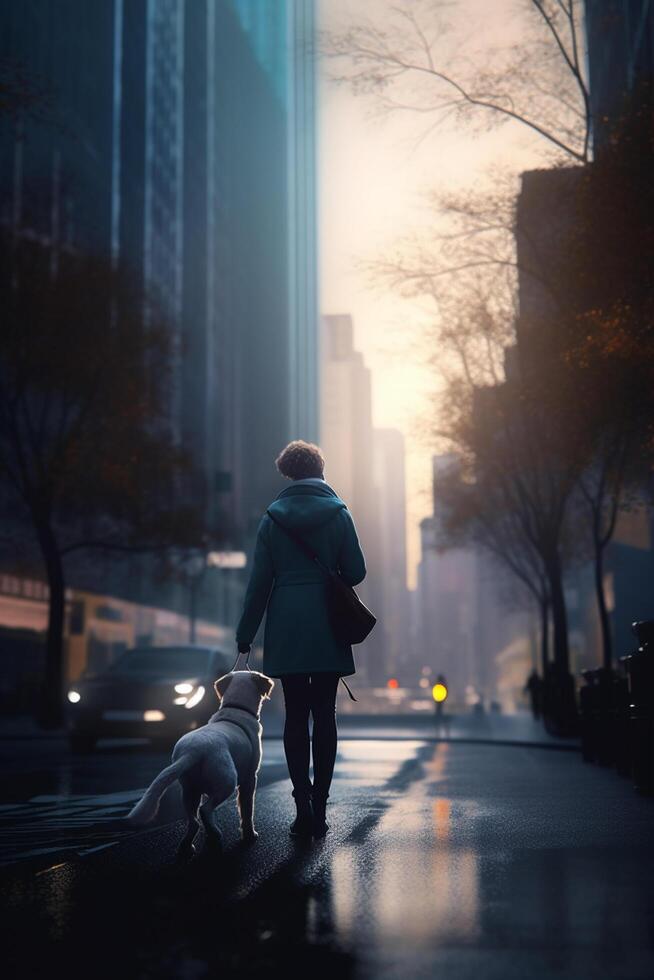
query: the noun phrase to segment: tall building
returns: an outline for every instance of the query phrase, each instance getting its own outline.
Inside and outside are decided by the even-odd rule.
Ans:
[[[472,550],[460,548],[443,550],[439,543],[439,518],[432,515],[420,521],[421,557],[417,572],[417,589],[418,635],[416,648],[413,652],[413,662],[406,665],[411,684],[416,685],[422,671],[430,670],[432,678],[441,673],[446,679],[452,704],[465,705],[470,688],[479,691],[479,678],[476,669],[476,643],[479,634],[476,603],[477,581],[477,556]]]
[[[637,121],[639,110],[645,107],[641,117],[643,130],[651,126],[651,108],[654,101],[654,3],[650,0],[585,0],[585,18],[590,99],[594,131],[594,146],[596,154],[600,153],[624,117],[626,109]],[[613,539],[608,548],[605,583],[616,658],[631,650],[633,644],[631,622],[651,615],[651,591],[648,587],[654,573],[654,523],[647,507],[633,507],[619,514]],[[584,627],[587,640],[584,667],[597,667],[601,646],[591,578],[590,574],[585,603],[589,609]],[[652,179],[651,152],[643,158],[645,180]],[[643,147],[650,145],[649,134],[644,132]],[[647,203],[641,205],[647,215]]]
[[[625,102],[634,91],[640,96],[646,94],[651,98],[654,93],[652,86],[654,75],[654,7],[651,0],[585,0],[585,20],[588,70],[594,146],[595,152],[601,151],[609,138],[625,106]]]
[[[379,519],[379,497],[374,481],[371,382],[370,370],[365,366],[362,354],[354,348],[352,316],[346,314],[322,316],[321,432],[320,438],[326,461],[325,475],[328,482],[345,501],[353,516],[367,560],[368,573],[365,581],[358,588],[362,598],[381,619],[383,615],[383,568],[380,554]],[[376,628],[368,639],[359,648],[361,669],[365,680],[375,683],[380,680],[381,667],[385,660],[383,630]]]
[[[204,447],[207,490],[219,523],[228,528],[233,545],[249,550],[262,512],[280,487],[273,461],[281,446],[292,437],[288,408],[289,297],[284,285],[288,270],[286,171],[287,116],[272,79],[256,55],[251,35],[245,31],[231,2],[208,3],[206,40],[195,56],[207,75],[206,122],[197,133],[198,154],[189,142],[189,154],[204,171],[204,181],[188,188],[197,212],[209,215],[205,227],[206,249],[188,228],[188,263],[200,281],[203,299],[190,287],[186,297],[188,314],[183,321],[193,362],[187,369],[185,426]]]
[[[372,422],[371,375],[363,360],[363,355],[354,348],[352,319],[349,314],[323,316],[322,348],[323,352],[321,395],[321,443],[326,453],[328,478],[363,523],[372,497]]]
[[[531,665],[528,618],[522,610],[523,598],[512,598],[515,586],[493,559],[473,544],[444,549],[442,530],[443,513],[439,495],[439,481],[457,461],[448,453],[432,458],[434,502],[433,514],[420,522],[421,552],[416,593],[417,619],[417,643],[412,665],[414,679],[428,667],[432,676],[442,672],[446,677],[454,705],[471,704],[480,698],[486,705],[496,698],[507,678],[511,677],[511,691],[505,691],[502,698],[507,707],[514,706]],[[514,674],[522,679],[516,689]]]
[[[293,437],[318,437],[318,338],[316,254],[314,0],[104,0],[29,0],[0,6],[0,58],[20,62],[49,94],[53,105],[38,117],[0,120],[0,222],[36,239],[56,255],[60,248],[100,251],[130,270],[145,289],[154,293],[180,340],[180,364],[171,391],[171,417],[180,439],[191,451],[202,477],[197,490],[207,499],[207,520],[222,527],[228,545],[249,550],[262,512],[282,485],[273,463],[277,452]]]
[[[387,428],[373,429],[373,478],[378,504],[378,546],[380,565],[380,586],[381,604],[378,628],[384,659],[384,671],[387,676],[404,677],[405,667],[413,658],[408,634],[409,616],[408,606],[406,544],[406,493],[404,436],[398,430]]]
[[[7,68],[14,66],[27,81],[18,85],[47,96],[34,113],[10,112],[0,120],[0,222],[17,234],[24,235],[50,249],[54,268],[61,249],[110,250],[112,230],[112,182],[115,172],[113,117],[115,33],[114,2],[81,5],[73,0],[26,0],[21,4],[5,3],[0,8],[0,59]]]
[[[320,428],[318,391],[319,385],[320,337],[318,303],[317,255],[318,235],[317,230],[316,93],[315,22],[314,0],[295,0],[288,5],[290,46],[288,57],[289,75],[287,91],[289,124],[287,169],[289,222],[289,368],[290,430],[310,441],[316,441]]]
[[[517,211],[516,234],[520,311],[516,332],[517,345],[510,359],[514,369],[523,359],[530,325],[537,324],[546,329],[548,318],[557,329],[557,312],[566,316],[595,308],[602,300],[604,283],[592,267],[580,275],[579,260],[586,219],[577,212],[584,197],[579,192],[585,169],[578,167],[523,173]],[[654,6],[650,0],[585,0],[585,16],[588,74],[595,158],[600,157],[628,113],[637,124],[639,108],[650,105],[654,91]],[[613,539],[607,550],[605,584],[616,655],[629,649],[631,641],[630,622],[646,614],[648,603],[643,583],[651,578],[654,561],[652,523],[642,511],[619,516]],[[593,667],[599,664],[601,644],[592,569],[580,567],[569,573],[566,584],[569,612],[573,668]],[[606,250],[611,254],[615,249],[615,233],[610,234]]]
[[[373,492],[372,386],[370,369],[365,365],[362,353],[354,348],[352,319],[350,315],[328,315],[323,317],[323,365],[321,390],[322,440],[329,454],[331,477],[348,495],[364,523],[370,511]]]
[[[438,493],[439,481],[457,461],[450,453],[432,457],[432,482],[434,498],[433,519],[429,536],[421,542],[424,548],[423,559],[429,567],[431,593],[423,599],[423,609],[429,605],[434,620],[431,631],[425,635],[425,643],[437,671],[445,673],[454,700],[463,703],[471,687],[481,694],[478,658],[478,640],[480,633],[478,613],[478,570],[479,558],[477,549],[469,547],[458,547],[443,551],[442,546],[442,522],[443,516]]]
[[[317,441],[319,428],[317,392],[319,351],[317,259],[316,114],[315,0],[231,0],[250,41],[255,57],[268,77],[285,116],[286,140],[287,256],[288,327],[287,406],[289,416],[289,430],[294,437]]]
[[[519,314],[516,324],[516,340],[519,348],[526,332],[535,326],[542,330],[548,318],[556,323],[557,316],[579,303],[579,290],[569,271],[569,255],[575,228],[575,216],[579,203],[578,199],[579,183],[583,170],[582,166],[528,171],[521,174],[521,184],[516,205],[515,234],[518,283]]]
[[[439,630],[439,619],[433,598],[437,592],[436,530],[434,514],[422,519],[419,526],[420,536],[420,559],[417,569],[417,580],[414,603],[414,641],[415,657],[414,664],[408,666],[412,682],[415,686],[423,668],[430,668],[434,674],[444,671],[444,665],[437,663],[431,646]]]

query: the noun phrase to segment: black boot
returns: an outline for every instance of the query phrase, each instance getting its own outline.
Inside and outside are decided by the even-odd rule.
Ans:
[[[313,816],[313,836],[317,838],[324,837],[329,829],[329,826],[325,819],[326,811],[327,796],[317,795],[314,793],[312,798]]]
[[[290,835],[297,837],[311,837],[313,832],[313,827],[314,823],[311,797],[309,793],[297,793],[293,791],[293,796],[295,800],[297,814],[295,819],[290,828]]]

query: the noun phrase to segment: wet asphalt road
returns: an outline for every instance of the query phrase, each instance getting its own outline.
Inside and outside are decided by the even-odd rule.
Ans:
[[[113,847],[132,834],[118,823],[140,797],[144,788],[170,761],[170,751],[144,743],[105,741],[93,755],[71,756],[64,739],[44,740],[32,741],[0,741],[0,762],[4,774],[0,794],[0,869],[18,862],[36,872],[66,860],[74,860],[101,849]],[[288,778],[280,741],[274,740],[259,778],[263,787],[273,781]],[[169,824],[182,816],[180,788],[175,784],[164,796],[157,821],[158,826]]]
[[[76,813],[44,816],[62,825],[41,830],[44,846],[58,833],[78,834],[73,846],[21,860],[4,868],[2,883],[3,972],[6,976],[131,977],[139,978],[278,977],[291,970],[320,978],[427,978],[626,977],[636,980],[654,975],[653,802],[638,797],[615,773],[583,765],[576,753],[515,745],[428,741],[425,737],[385,739],[382,727],[374,737],[342,740],[329,811],[331,829],[325,841],[299,845],[287,835],[293,811],[279,741],[267,741],[256,818],[260,839],[249,848],[239,844],[235,806],[230,800],[219,811],[228,849],[220,862],[201,855],[187,866],[174,864],[182,827],[176,822],[135,834],[110,834],[108,823],[132,804],[124,786],[143,787],[166,758],[157,752],[122,748],[64,765],[57,745],[27,749],[4,742],[0,748],[9,777],[1,813],[5,847],[29,825],[29,807],[76,806]],[[24,797],[37,783],[44,795],[59,799],[31,803]],[[69,779],[68,795],[62,804],[62,779]],[[11,812],[9,798],[22,809]]]

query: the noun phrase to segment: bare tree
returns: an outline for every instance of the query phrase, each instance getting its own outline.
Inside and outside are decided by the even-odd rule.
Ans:
[[[537,249],[524,249],[518,261],[516,230],[527,244],[531,228],[516,226],[516,187],[493,180],[493,190],[431,194],[435,231],[403,240],[392,253],[366,263],[372,280],[409,298],[429,301],[433,310],[434,362],[447,380],[447,397],[453,405],[467,391],[463,430],[441,405],[442,427],[459,450],[475,458],[475,480],[490,490],[496,478],[503,492],[495,504],[506,521],[513,506],[521,531],[513,536],[515,556],[536,553],[542,562],[555,625],[555,646],[560,664],[568,660],[561,543],[567,515],[581,502],[593,558],[605,664],[611,664],[611,635],[604,591],[603,562],[619,511],[629,497],[634,462],[651,451],[651,411],[646,394],[653,389],[651,259],[653,248],[651,162],[654,157],[651,101],[636,92],[601,159],[591,162],[591,112],[580,41],[581,0],[520,0],[521,27],[502,25],[510,41],[497,47],[458,43],[445,19],[447,4],[425,2],[390,6],[374,23],[357,22],[324,38],[324,51],[332,63],[332,79],[371,99],[380,112],[413,112],[427,120],[423,136],[452,119],[482,129],[513,122],[543,140],[555,165],[567,164],[573,200],[564,221],[572,234],[541,262]],[[501,361],[517,320],[518,273],[542,287],[541,343],[512,350],[514,378],[505,383]],[[505,404],[494,436],[489,429],[475,448],[473,390],[495,387],[488,397]],[[498,455],[520,448],[528,455],[516,469],[508,457],[504,471],[494,470]],[[476,530],[490,542],[503,520]],[[479,522],[488,500],[477,500]],[[554,423],[566,438],[551,438]]]
[[[404,237],[388,253],[360,262],[372,286],[427,305],[430,317],[434,350],[444,347],[452,353],[457,366],[470,383],[491,383],[503,377],[504,350],[514,339],[513,323],[517,315],[517,283],[518,267],[515,236],[515,180],[498,173],[492,190],[476,190],[452,192],[433,192],[427,195],[426,204],[434,216],[433,228]],[[440,373],[448,373],[447,361],[441,358],[433,364]]]
[[[443,515],[440,544],[447,548],[473,544],[481,547],[508,573],[509,578],[524,587],[518,591],[524,602],[529,596],[537,607],[540,621],[541,661],[543,677],[546,673],[550,658],[549,649],[550,598],[548,582],[538,553],[524,532],[519,516],[505,496],[505,481],[494,479],[492,473],[477,471],[466,476],[460,459],[459,465],[453,466],[440,478],[435,488]],[[515,588],[511,596],[515,600]]]
[[[654,232],[651,175],[654,142],[649,99],[641,98],[625,108],[609,147],[590,165],[551,172],[535,213],[522,215],[507,195],[461,192],[454,201],[454,233],[432,237],[425,245],[404,246],[398,257],[370,262],[370,270],[384,283],[410,296],[428,298],[433,304],[439,370],[444,361],[468,384],[497,384],[498,345],[508,341],[517,312],[510,313],[516,275],[538,292],[539,315],[521,313],[518,346],[507,349],[513,365],[537,390],[548,376],[552,386],[542,405],[556,401],[563,431],[573,430],[579,477],[570,505],[575,508],[578,533],[593,567],[605,667],[612,663],[612,632],[605,592],[604,560],[621,510],[644,491],[652,444],[654,345],[651,328],[653,307],[651,287]],[[484,316],[470,314],[470,295],[479,309],[484,308],[483,296],[489,296]],[[507,327],[487,325],[504,307]],[[549,234],[542,236],[538,217],[553,223]],[[556,214],[548,211],[556,198]]]
[[[514,5],[515,21],[501,25],[511,40],[498,47],[487,41],[481,46],[476,37],[466,42],[453,34],[452,23],[445,18],[452,3],[419,0],[409,5],[386,4],[372,22],[355,13],[353,24],[324,35],[321,48],[332,65],[331,79],[370,99],[380,112],[413,111],[430,119],[429,129],[437,127],[454,115],[457,121],[484,129],[513,121],[539,136],[552,150],[555,163],[585,163],[589,160],[591,123],[589,93],[584,74],[580,39],[581,3],[577,0],[518,0]],[[537,263],[520,270],[515,248],[517,178],[504,172],[492,172],[488,188],[451,191],[436,190],[426,195],[426,207],[434,213],[433,229],[403,238],[392,251],[361,263],[374,284],[415,300],[428,299],[432,305],[434,337],[438,345],[454,345],[460,360],[463,318],[456,307],[473,295],[478,305],[491,307],[495,324],[505,323],[504,343],[511,343],[511,323],[517,315],[517,283],[519,271],[536,279],[542,275]],[[542,286],[555,293],[555,283],[545,275]],[[489,372],[496,375],[497,361],[489,358]]]
[[[416,0],[410,4],[398,5],[390,3],[375,22],[358,19],[349,26],[324,36],[321,50],[333,62],[332,77],[336,83],[347,84],[357,94],[372,95],[380,112],[410,111],[428,118],[428,132],[451,118],[485,128],[513,121],[545,141],[559,160],[588,161],[590,153],[591,113],[580,38],[581,8],[580,0],[522,0],[517,9],[522,21],[512,33],[504,22],[503,29],[514,38],[496,49],[486,45],[482,55],[472,42],[454,44],[450,25],[443,15],[450,3]]]
[[[202,532],[202,513],[184,491],[189,462],[174,440],[167,413],[173,355],[169,326],[152,305],[149,323],[142,322],[142,295],[123,272],[114,268],[108,258],[69,255],[53,276],[47,248],[7,238],[1,249],[3,324],[0,334],[0,475],[4,499],[15,522],[29,528],[45,567],[50,595],[46,650],[46,670],[40,716],[47,726],[61,721],[64,673],[65,559],[74,552],[96,547],[119,553],[197,546]]]
[[[501,385],[478,390],[473,415],[464,421],[458,432],[459,438],[474,456],[476,473],[481,484],[487,488],[503,522],[514,530],[514,541],[519,535],[521,556],[536,557],[539,563],[537,578],[546,581],[553,621],[555,661],[562,671],[568,671],[568,630],[563,578],[569,554],[566,542],[566,524],[569,504],[583,461],[576,428],[572,424],[562,425],[563,419],[547,396],[545,382],[536,389],[531,379],[516,378]]]

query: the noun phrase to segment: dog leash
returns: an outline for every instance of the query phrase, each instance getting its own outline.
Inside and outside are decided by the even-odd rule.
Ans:
[[[245,668],[246,670],[250,671],[252,670],[249,664],[250,651],[248,651],[246,655]],[[239,659],[242,655],[239,651],[233,665],[229,672],[232,673],[237,664]]]

